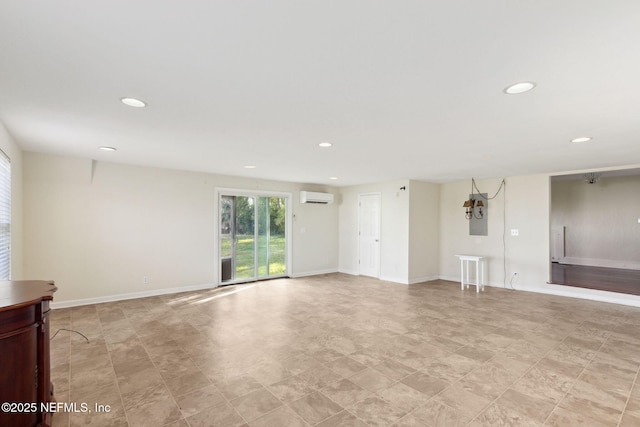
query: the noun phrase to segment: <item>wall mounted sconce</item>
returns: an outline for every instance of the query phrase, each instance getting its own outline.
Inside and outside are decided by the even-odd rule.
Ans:
[[[474,217],[478,218],[482,218],[484,215],[482,208],[485,206],[482,200],[477,200],[472,197],[463,203],[463,207],[466,208],[465,215],[465,219],[469,220]],[[472,195],[473,196],[473,192]]]
[[[506,212],[506,180],[502,179],[496,193],[492,196],[481,191],[476,184],[475,179],[471,177],[471,191],[468,196],[470,198],[463,203],[465,210],[465,217],[468,221],[469,229],[469,235],[480,236],[488,236],[488,213],[489,201],[495,199],[504,188],[505,193],[503,210]]]

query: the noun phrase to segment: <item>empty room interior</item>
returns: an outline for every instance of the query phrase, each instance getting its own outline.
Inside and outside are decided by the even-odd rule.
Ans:
[[[96,2],[27,0],[0,4],[0,389],[0,425],[15,426],[448,426],[640,426],[640,79],[640,3],[583,1],[327,2],[204,2]]]

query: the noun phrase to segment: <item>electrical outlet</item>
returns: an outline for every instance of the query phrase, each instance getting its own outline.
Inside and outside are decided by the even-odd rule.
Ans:
[[[511,229],[511,236],[519,236],[519,229]]]
[[[148,284],[149,282],[148,278],[149,277],[145,276],[143,278],[143,284]]]

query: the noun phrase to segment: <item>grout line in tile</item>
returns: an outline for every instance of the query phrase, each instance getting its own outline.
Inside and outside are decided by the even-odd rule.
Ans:
[[[582,370],[574,380],[567,392],[563,396],[556,404],[553,409],[548,415],[544,422],[545,425],[553,413],[559,406],[567,395],[572,391],[575,385],[578,380],[586,370],[600,350],[610,337],[610,333],[605,340],[601,344],[595,352],[594,354],[584,366]],[[582,325],[585,323],[584,321],[580,324]]]
[[[640,373],[640,365],[637,370],[635,375],[634,380],[629,391],[625,405],[622,412],[621,412],[619,420],[617,424],[618,427],[619,427],[622,422],[625,412],[630,400],[636,384],[640,384],[638,380]]]
[[[110,364],[112,369],[114,373],[115,381],[118,393],[126,421],[129,426],[131,425],[128,418],[128,412],[124,403],[120,386],[115,369],[113,363],[112,354],[107,344],[105,338],[105,344],[109,358]],[[100,320],[100,316],[98,316],[98,320],[100,327],[101,335],[104,339],[104,329],[102,324],[102,320]]]
[[[545,357],[552,351],[561,343],[565,341],[570,334],[569,331],[565,336],[559,343],[555,345],[543,355],[533,364],[521,375],[516,379],[513,382],[506,390],[508,390],[514,383],[518,381],[528,373],[532,369]],[[572,320],[582,319],[582,322],[578,323],[573,327],[572,331],[574,331],[585,323],[584,319],[588,316],[589,310],[585,309],[581,309],[580,313],[576,316],[571,319]],[[455,308],[463,309],[464,308],[473,308],[477,307],[475,304],[469,305],[469,302],[473,303],[475,301],[471,301],[468,299],[460,299],[456,301]],[[339,329],[333,317],[325,318],[318,322],[318,325],[322,327],[322,326],[331,325],[331,328],[335,328]],[[305,333],[301,332],[299,328],[296,328],[289,331],[289,333],[293,333],[297,338],[303,338],[307,335]],[[449,387],[457,382],[461,381],[473,372],[475,369],[472,370],[452,383],[449,384]],[[580,372],[580,376],[585,371],[593,360],[593,355],[585,365]],[[158,368],[156,364],[151,359],[146,345],[143,344],[146,353],[152,362],[152,366],[157,370]],[[391,387],[397,383],[401,381],[408,376],[412,375],[414,373],[411,373],[396,381],[389,386]],[[413,410],[408,412],[399,419],[401,419],[412,413],[417,409],[424,405],[420,405]],[[496,301],[498,300],[497,296],[491,293],[488,293],[487,296],[494,297],[489,299]],[[103,322],[98,315],[98,320],[101,326],[102,335],[104,338],[104,330],[102,330]],[[169,392],[177,406],[176,398],[179,396],[174,396],[174,394],[169,391]],[[636,376],[634,380],[634,384],[636,384],[638,380],[639,371],[636,372]],[[504,393],[503,393],[491,402],[490,402],[488,406],[492,404],[501,397]],[[71,381],[70,377],[71,373],[71,369],[69,369],[69,389],[71,389]],[[287,407],[292,410],[288,404],[278,398],[281,403]],[[165,378],[161,375],[164,386],[169,390],[166,383]],[[113,361],[111,357],[111,353],[107,347],[107,349],[109,352],[110,361],[113,369]],[[491,360],[496,356],[492,357],[492,358],[480,364],[476,368],[482,366],[480,365],[485,364]],[[230,405],[230,401],[223,394],[224,401]],[[608,336],[601,344],[599,348],[601,349],[604,344],[609,338]],[[531,317],[532,323],[540,313],[536,313],[536,315]],[[486,410],[484,407],[476,416],[476,418]],[[439,393],[431,397],[429,400],[441,394],[446,388]],[[483,330],[483,335],[487,334],[494,330],[493,328],[488,332]],[[575,385],[575,381],[570,385],[569,392]],[[266,390],[268,387],[260,381],[258,381]],[[193,362],[191,353],[187,354],[189,359]],[[140,338],[137,331],[135,331],[135,335],[139,340]],[[191,324],[187,322],[188,324],[197,329],[200,328]],[[478,312],[478,316],[482,317],[484,314]],[[373,365],[367,364],[365,363],[366,366],[372,368]],[[214,387],[219,391],[218,386],[214,383]],[[346,408],[342,408],[349,413],[352,413]],[[190,424],[184,417],[180,419],[185,419],[185,423]],[[210,380],[209,374],[204,376]],[[116,381],[119,393],[120,391],[119,385]],[[382,399],[377,393],[372,394],[379,397]],[[71,355],[71,348],[69,348],[69,355]],[[447,318],[444,320],[450,320],[453,318]],[[449,354],[453,353],[457,350],[453,350]],[[416,371],[424,372],[422,369]],[[462,344],[459,348],[465,347]],[[322,390],[319,387],[317,390],[318,391]],[[121,402],[122,400],[122,395],[120,394]],[[405,334],[396,334],[398,336]],[[279,406],[278,408],[274,409],[274,411],[281,407]],[[71,346],[70,341],[68,346]],[[200,366],[195,365],[200,369]],[[238,414],[243,419],[242,415]],[[494,328],[498,326],[493,325]],[[472,344],[467,343],[468,346]],[[631,389],[633,391],[633,384]],[[626,403],[628,403],[629,396]],[[124,408],[124,402],[122,402],[123,406]],[[127,414],[125,410],[125,417]],[[593,307],[597,307],[594,304]],[[344,356],[350,356],[349,354]],[[539,297],[535,299],[540,299]],[[175,307],[170,307],[173,309]],[[614,316],[615,313],[611,315]],[[561,398],[560,402],[563,400]],[[558,405],[556,403],[556,408]],[[264,414],[260,416],[267,415]],[[311,356],[308,353],[306,354]],[[612,321],[616,319],[612,319]],[[597,352],[593,354],[597,354]],[[268,412],[271,413],[272,411]],[[339,406],[342,407],[342,405]],[[433,320],[436,321],[438,320]],[[566,392],[565,395],[566,397]],[[336,403],[338,402],[333,402]],[[626,404],[625,407],[626,409]]]
[[[488,408],[497,401],[516,383],[527,375],[530,371],[534,369],[536,365],[556,348],[562,344],[569,334],[567,334],[563,340],[550,349],[533,364],[521,375],[514,380],[507,388],[494,399],[491,401],[466,424],[469,425],[479,417]],[[461,381],[473,372],[475,368],[449,385],[449,386],[430,398],[429,401],[443,393],[450,387]],[[486,364],[499,355],[497,354],[482,364]],[[457,412],[457,410],[448,405],[444,404],[444,405]],[[582,324],[577,326],[572,330],[576,330]],[[413,414],[419,407],[414,409]],[[507,350],[508,346],[503,350]],[[510,346],[514,344],[513,342]]]

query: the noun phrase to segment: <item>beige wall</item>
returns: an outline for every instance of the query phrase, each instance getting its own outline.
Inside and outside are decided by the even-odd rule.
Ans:
[[[298,190],[337,191],[331,188],[179,171],[122,165],[20,151],[4,129],[0,128],[0,145],[12,158],[14,181],[14,239],[13,256],[14,278],[55,279],[60,289],[56,295],[56,302],[93,301],[131,295],[149,294],[214,284],[219,276],[214,258],[214,196],[216,188],[263,190],[292,193],[294,219],[292,225],[293,253],[292,276],[337,271],[357,274],[357,202],[359,193],[380,192],[382,196],[381,279],[404,283],[411,283],[434,275],[455,281],[459,280],[459,263],[455,255],[461,253],[484,255],[489,259],[488,275],[491,286],[509,286],[514,271],[520,274],[513,284],[516,289],[640,305],[640,297],[546,284],[549,279],[550,201],[550,177],[546,174],[507,178],[507,190],[489,204],[489,236],[469,236],[462,203],[468,197],[470,181],[434,184],[403,180],[386,183],[340,188],[335,205],[299,205]],[[501,180],[483,180],[478,182],[481,191],[494,194]],[[512,228],[520,229],[518,238],[509,235]],[[150,283],[142,283],[146,275]]]
[[[381,252],[380,279],[402,283],[408,283],[409,277],[408,253],[409,249],[409,180],[400,180],[391,182],[347,187],[340,188],[339,205],[339,271],[351,274],[358,274],[358,195],[365,193],[381,193],[381,225],[380,248]],[[408,190],[399,190],[404,186]]]
[[[636,263],[640,264],[640,222],[640,176],[604,178],[596,184],[588,184],[582,179],[568,180],[556,180],[552,184],[551,227],[565,226],[565,256],[584,260],[621,261],[620,265]]]
[[[406,284],[438,279],[439,235],[439,184],[416,181],[400,180],[384,183],[340,188],[339,224],[340,246],[340,271],[352,274],[358,274],[358,195],[366,193],[381,193],[381,231],[380,246],[381,254],[380,279]]]
[[[24,232],[25,273],[29,278],[54,279],[58,285],[57,302],[98,299],[130,294],[151,294],[182,287],[193,287],[216,284],[218,279],[218,264],[214,258],[215,239],[214,208],[215,188],[234,188],[292,193],[294,221],[292,237],[293,253],[291,276],[338,270],[337,206],[300,205],[298,194],[299,189],[326,190],[322,188],[289,183],[256,180],[181,171],[123,165],[73,158],[25,152],[24,156]]]
[[[409,189],[410,193],[409,222],[409,283],[415,283],[437,279],[439,275],[439,248],[440,226],[440,184],[417,181],[411,181]]]
[[[468,235],[468,229],[462,204],[469,194],[470,181],[441,184],[441,203],[440,274],[442,278],[458,281],[460,276],[460,266],[455,254],[467,254],[488,256],[489,283],[494,286],[509,287],[513,273],[517,272],[520,276],[513,281],[514,288],[520,290],[547,293],[634,305],[640,305],[640,297],[572,287],[568,287],[549,284],[550,258],[550,176],[546,174],[525,176],[506,178],[506,214],[503,218],[503,204],[504,192],[490,204],[489,235],[480,237]],[[484,180],[478,182],[479,189],[492,195],[498,187],[500,180]],[[510,235],[510,229],[519,229],[519,236],[514,237]],[[503,245],[503,229],[506,233]],[[504,272],[506,266],[506,278]]]
[[[293,191],[293,197],[294,217],[292,222],[293,234],[293,276],[316,274],[338,271],[338,206],[336,202],[327,205],[313,204],[299,204],[299,189],[334,192],[327,188],[316,188],[307,185]]]
[[[29,278],[24,276],[23,271],[23,200],[22,156],[22,152],[4,126],[0,121],[0,149],[11,159],[11,190],[12,194],[11,207],[11,279],[18,280]]]
[[[460,281],[460,263],[455,254],[475,255],[487,257],[487,279],[490,284],[501,286],[504,281],[503,266],[504,253],[503,249],[504,215],[504,191],[500,192],[495,199],[488,201],[486,211],[488,218],[488,236],[469,236],[469,221],[465,217],[465,210],[462,206],[471,192],[471,180],[459,182],[442,184],[440,190],[440,276],[452,280]],[[500,186],[500,180],[478,180],[477,185],[482,193],[487,193],[489,197],[494,196]],[[522,230],[521,236],[526,235],[526,230]]]

